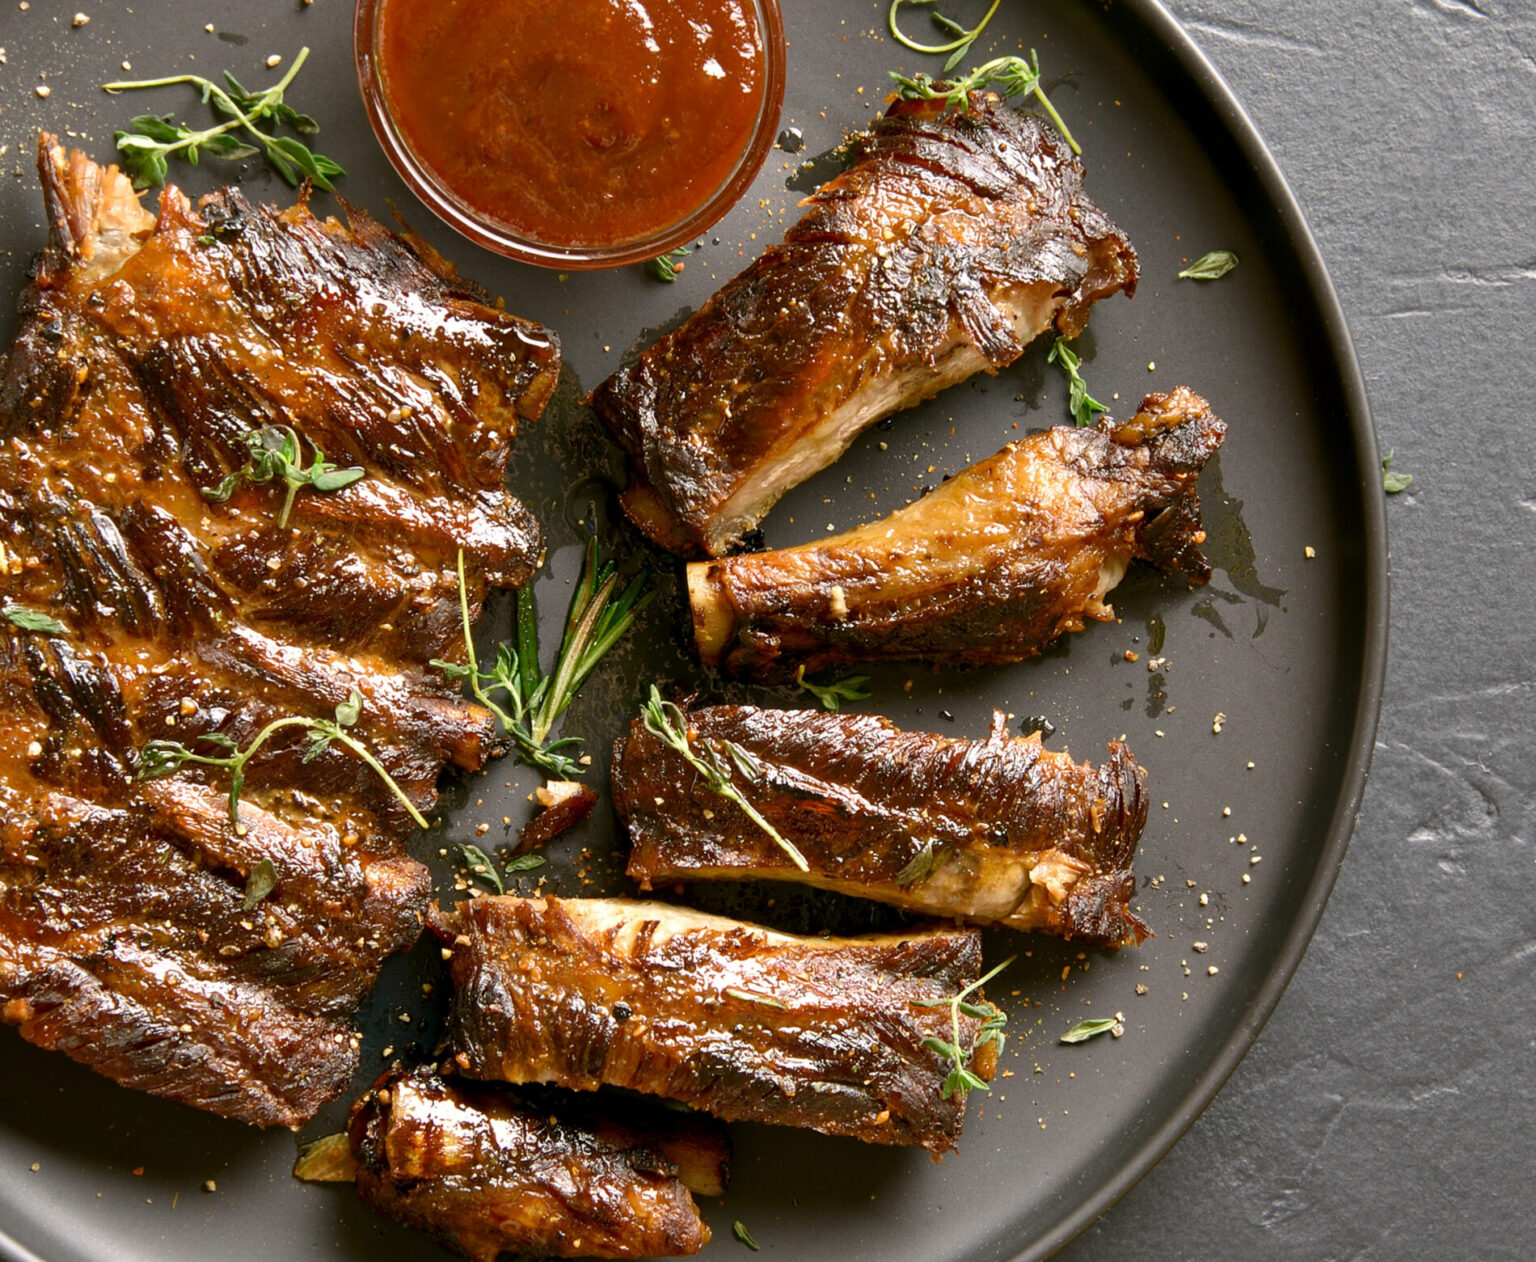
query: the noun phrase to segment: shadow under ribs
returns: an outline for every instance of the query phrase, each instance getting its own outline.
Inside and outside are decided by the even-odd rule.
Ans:
[[[690,1193],[718,1196],[723,1192],[730,1145],[719,1122],[617,1097],[578,1096],[546,1089],[519,1091],[496,1084],[446,1080],[429,1070],[390,1074],[353,1106],[349,1129],[360,1197],[376,1212],[431,1233],[475,1262],[493,1262],[501,1255],[626,1258],[695,1254],[711,1238]]]
[[[1010,445],[884,519],[802,546],[688,564],[687,578],[696,642],[703,662],[763,683],[854,662],[913,658],[956,665],[1014,662],[1037,654],[1060,635],[1114,616],[1105,598],[1136,558],[1203,584],[1210,573],[1198,546],[1204,541],[1197,484],[1200,471],[1222,442],[1227,429],[1200,397],[1185,388],[1144,398],[1140,411],[1124,424],[1105,419],[1095,428],[1056,427]]]
[[[976,931],[933,927],[861,938],[799,937],[662,903],[599,899],[525,899],[507,896],[474,899],[433,915],[432,926],[452,946],[449,966],[455,987],[444,1046],[461,1074],[516,1083],[553,1083],[580,1090],[616,1086],[674,1099],[721,1118],[796,1126],[881,1144],[920,1145],[936,1154],[952,1148],[963,1124],[964,1093],[941,1094],[951,1064],[922,1042],[951,1036],[949,1008],[917,1005],[953,996],[981,974],[981,937]],[[972,1056],[970,1069],[986,1081],[994,1073],[997,1048],[988,1041]],[[982,1021],[963,1015],[960,1047],[973,1046]]]
[[[506,462],[518,422],[538,417],[558,379],[559,346],[545,329],[500,311],[421,243],[394,235],[357,210],[346,226],[298,206],[257,209],[230,188],[193,203],[169,188],[152,216],[122,174],[41,136],[38,161],[51,235],[21,302],[21,327],[0,379],[0,597],[59,619],[64,635],[32,633],[0,620],[0,1016],[36,1044],[57,1049],[125,1084],[253,1123],[299,1125],[346,1086],[358,1059],[352,1016],[384,958],[416,938],[430,889],[426,870],[404,852],[410,817],[373,772],[338,744],[306,762],[303,738],[283,730],[248,765],[238,828],[230,826],[227,772],[189,767],[168,780],[137,781],[140,749],[156,737],[193,745],[212,732],[243,746],[276,717],[329,718],[355,688],[364,701],[355,731],[419,808],[431,808],[444,762],[476,769],[501,745],[490,714],[464,701],[429,660],[463,653],[455,558],[464,549],[472,614],[491,586],[518,586],[535,572],[542,547],[536,521],[504,488]],[[299,492],[287,528],[277,527],[283,485],[244,485],[222,504],[202,494],[246,461],[243,433],[284,424],[339,466],[362,466],[365,478],[335,493]],[[266,861],[277,882],[248,907],[246,881]]]
[[[684,556],[718,556],[735,548],[786,491],[836,460],[868,426],[980,371],[993,371],[1017,359],[1030,339],[1050,328],[1075,337],[1097,299],[1136,286],[1137,256],[1122,234],[1082,192],[1082,167],[1050,124],[978,93],[968,111],[945,109],[941,102],[896,101],[861,140],[855,163],[807,199],[809,210],[787,235],[676,330],[596,388],[591,403],[631,460],[631,481],[621,500],[630,518],[659,545]]]
[[[1108,758],[1097,768],[1043,747],[1038,736],[1009,737],[1001,711],[983,742],[902,731],[880,716],[719,705],[687,713],[690,743],[739,747],[758,769],[754,780],[734,773],[735,788],[805,857],[810,871],[802,872],[786,852],[735,804],[710,790],[685,759],[635,721],[628,738],[616,742],[612,774],[614,808],[627,826],[631,847],[627,872],[645,889],[678,881],[768,879],[805,883],[929,914],[1054,934],[1110,948],[1143,939],[1147,929],[1127,906],[1136,889],[1131,864],[1148,812],[1144,773],[1123,745],[1111,741]]]

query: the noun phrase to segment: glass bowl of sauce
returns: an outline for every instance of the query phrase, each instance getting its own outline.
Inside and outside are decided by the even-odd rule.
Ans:
[[[785,42],[778,0],[358,0],[353,34],[359,83],[372,126],[398,173],[437,215],[480,245],[529,263],[572,269],[612,267],[656,257],[692,239],[718,221],[749,187],[773,144],[784,91]]]

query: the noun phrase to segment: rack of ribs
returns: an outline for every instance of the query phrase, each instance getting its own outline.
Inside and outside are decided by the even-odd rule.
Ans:
[[[234,822],[227,771],[189,766],[169,778],[144,779],[141,750],[154,739],[217,754],[219,739],[243,748],[276,717],[328,718],[357,695],[356,733],[418,809],[431,807],[443,764],[477,769],[500,745],[490,714],[465,702],[429,661],[462,652],[456,558],[463,549],[472,614],[491,586],[519,586],[535,571],[542,551],[537,523],[503,486],[516,424],[538,417],[558,379],[559,347],[548,331],[498,310],[427,249],[350,210],[350,226],[313,217],[305,205],[258,209],[230,188],[193,203],[170,188],[152,216],[116,167],[101,168],[42,136],[38,159],[51,235],[21,302],[21,326],[0,380],[0,624],[0,1019],[122,1083],[252,1123],[298,1126],[347,1085],[358,1059],[352,1014],[386,956],[415,940],[428,896],[428,874],[403,848],[410,817],[372,769],[335,742],[318,755],[288,728],[249,762]],[[283,482],[242,485],[220,503],[207,494],[250,456],[247,434],[286,426],[304,451],[366,474],[345,488],[296,494],[287,526],[278,525]]]

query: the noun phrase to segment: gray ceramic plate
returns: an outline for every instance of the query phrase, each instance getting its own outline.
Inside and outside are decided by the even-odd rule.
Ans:
[[[991,1096],[975,1095],[961,1151],[945,1161],[792,1132],[738,1126],[733,1189],[708,1211],[723,1256],[736,1218],[778,1259],[977,1261],[1042,1256],[1086,1225],[1160,1156],[1212,1097],[1269,1014],[1311,935],[1345,850],[1371,747],[1385,653],[1386,558],[1377,455],[1362,386],[1336,300],[1298,210],[1239,106],[1167,15],[1149,1],[1009,0],[990,31],[1001,50],[1038,48],[1057,104],[1085,147],[1090,191],[1137,243],[1145,274],[1136,300],[1102,303],[1081,343],[1090,387],[1125,413],[1145,391],[1186,383],[1211,399],[1232,433],[1203,483],[1216,579],[1200,592],[1135,572],[1114,597],[1120,622],[1094,626],[1030,664],[966,673],[879,669],[869,706],[903,725],[979,737],[994,705],[1055,724],[1051,745],[1090,758],[1123,732],[1149,770],[1155,804],[1139,858],[1139,907],[1158,937],[1113,957],[1045,941],[989,940],[989,959],[1023,952],[998,989],[1011,1008],[1013,1037]],[[653,678],[699,686],[707,697],[750,695],[694,675],[673,568],[638,545],[608,509],[620,462],[576,399],[635,346],[701,300],[780,232],[817,170],[802,167],[879,109],[889,67],[938,69],[888,40],[883,0],[785,0],[792,50],[784,124],[804,132],[802,153],[775,151],[752,193],[704,241],[676,285],[662,285],[640,270],[561,277],[503,262],[455,238],[412,201],[375,146],[355,91],[344,0],[258,5],[221,0],[89,5],[90,23],[71,27],[72,4],[0,7],[1,292],[17,292],[44,230],[30,159],[38,125],[67,132],[99,159],[110,156],[112,124],[147,108],[199,114],[191,95],[111,100],[94,88],[127,61],[142,75],[231,67],[246,83],[267,82],[266,57],[314,48],[293,98],[324,123],[318,146],[347,166],[346,196],[385,215],[391,202],[468,274],[562,334],[570,368],[557,406],[519,441],[512,483],[544,520],[554,547],[538,588],[546,623],[559,616],[576,562],[575,519],[593,505],[631,565],[654,561],[663,591],[642,628],[568,715],[565,729],[592,737],[595,782],[606,779],[606,749]],[[433,1258],[431,1241],[371,1217],[345,1188],[303,1186],[289,1177],[295,1142],[130,1093],[0,1030],[0,1256],[75,1259]],[[767,521],[770,544],[800,541],[885,511],[1028,429],[1065,421],[1065,384],[1039,344],[1007,372],[960,387],[867,437],[840,463],[790,496]],[[368,1013],[364,1073],[434,1039],[429,950],[392,964]],[[446,839],[474,840],[476,823],[524,820],[533,776],[510,764],[450,788]],[[569,893],[622,888],[607,809],[554,847],[550,886]],[[858,922],[863,912],[778,891],[743,903],[798,924]],[[1175,280],[1185,261],[1218,246],[1238,252],[1242,266],[1213,285]],[[1126,1034],[1069,1048],[1055,1041],[1076,1020],[1124,1013]],[[264,172],[200,169],[189,186],[238,177],[260,197],[285,202],[290,191]],[[596,885],[580,886],[574,860],[585,848]],[[1167,667],[1147,670],[1154,635]],[[336,1128],[340,1105],[308,1131]],[[755,699],[793,705],[783,691]]]

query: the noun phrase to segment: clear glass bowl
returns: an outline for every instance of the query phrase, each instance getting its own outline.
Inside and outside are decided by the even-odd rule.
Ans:
[[[764,58],[763,85],[756,124],[730,175],[699,204],[641,238],[608,245],[548,244],[528,237],[465,203],[409,146],[392,116],[377,53],[380,14],[387,0],[358,0],[354,20],[354,55],[359,85],[369,120],[380,143],[399,175],[437,216],[475,243],[523,262],[559,269],[596,269],[616,267],[652,259],[694,239],[714,225],[746,192],[763,164],[775,140],[785,88],[786,45],[779,0],[751,0],[759,20]]]

